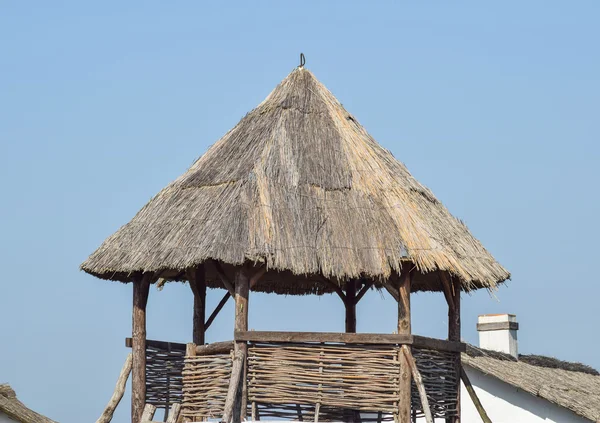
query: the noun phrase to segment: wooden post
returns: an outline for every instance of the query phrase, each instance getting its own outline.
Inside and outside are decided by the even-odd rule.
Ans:
[[[461,365],[460,374],[461,372],[461,378],[466,388],[466,389],[470,396],[481,418],[484,423],[492,423],[492,422],[479,399],[467,375]]]
[[[414,358],[410,349],[406,345],[402,345],[401,349],[410,367],[412,375],[418,390],[425,417],[426,423],[434,423],[428,399],[426,393],[423,381],[420,373],[417,367],[416,362]],[[414,412],[413,415],[414,418]]]
[[[190,286],[194,296],[193,330],[193,342],[198,345],[203,345],[205,342],[205,315],[206,293],[206,289],[204,264],[200,264],[197,268],[188,270],[188,278]]]
[[[128,354],[128,355],[119,377],[116,385],[115,390],[109,402],[104,411],[96,423],[110,423],[113,417],[114,412],[121,400],[125,390],[126,382],[128,378],[131,371],[132,365],[132,353]]]
[[[405,263],[402,267],[402,271],[399,279],[398,294],[398,334],[402,334],[411,335],[411,316],[410,303],[411,281],[410,270],[413,264],[409,263]],[[405,355],[399,351],[400,376],[399,387],[398,421],[402,423],[406,422],[410,422],[411,416],[411,373],[408,361]]]
[[[228,392],[223,415],[222,422],[229,423],[232,419],[236,420],[245,418],[245,410],[235,410],[233,405],[237,402],[241,406],[241,401],[236,401],[241,383],[245,383],[244,367],[247,355],[247,343],[244,341],[236,341],[234,345],[234,359],[232,365],[232,370]],[[242,268],[236,272],[235,281],[235,331],[248,331],[248,308],[249,286],[250,278],[248,277],[246,269]]]
[[[461,338],[460,304],[460,282],[452,279],[446,272],[440,272],[442,280],[445,289],[446,297],[448,304],[448,340],[453,341],[460,342]],[[456,394],[457,402],[457,417],[452,417],[445,419],[449,423],[459,423],[461,414],[460,399],[460,392],[461,388],[460,381],[460,372],[461,364],[460,353],[456,353],[456,370],[457,390]]]
[[[346,313],[345,322],[345,329],[346,333],[356,333],[356,290],[357,286],[357,282],[354,278],[346,283],[345,296],[345,301],[344,299]]]
[[[132,386],[131,409],[132,423],[139,423],[141,419],[145,404],[146,390],[146,309],[152,273],[147,273],[135,278],[133,282],[133,305],[132,328],[132,353],[133,357],[132,370]]]

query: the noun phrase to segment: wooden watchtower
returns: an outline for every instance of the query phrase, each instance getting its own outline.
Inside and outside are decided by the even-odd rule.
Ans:
[[[180,177],[162,190],[128,223],[107,239],[81,266],[84,271],[100,278],[133,284],[133,330],[132,423],[138,423],[145,403],[166,407],[175,402],[182,402],[183,421],[259,419],[278,418],[312,421],[411,421],[425,414],[455,422],[460,416],[460,308],[460,293],[482,288],[493,289],[510,275],[453,215],[386,150],[381,147],[313,74],[302,65],[291,72],[265,99],[201,157]],[[338,294],[346,308],[346,333],[306,333],[247,331],[251,292],[293,295]],[[145,310],[151,283],[188,280],[194,299],[193,332],[188,346],[147,340]],[[440,340],[411,334],[410,294],[419,291],[443,292],[449,307],[448,340]],[[397,334],[356,334],[356,305],[370,288],[388,292],[398,303]],[[235,299],[235,325],[232,339],[205,345],[205,332],[230,296]],[[225,297],[208,319],[205,304],[207,288],[225,289]]]

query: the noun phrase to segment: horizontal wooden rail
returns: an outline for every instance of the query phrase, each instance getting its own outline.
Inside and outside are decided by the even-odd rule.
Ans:
[[[418,348],[432,349],[434,350],[456,352],[463,352],[467,349],[464,343],[437,339],[414,335],[382,334],[333,333],[329,332],[283,332],[261,331],[235,331],[235,341],[277,343],[322,343],[327,342],[332,343],[386,345],[412,345]]]
[[[149,347],[159,348],[159,349],[175,351],[186,351],[186,344],[162,341],[152,340],[146,340],[146,346]],[[125,345],[128,349],[132,347],[132,338],[127,337],[129,338],[125,338]]]
[[[383,334],[375,334],[367,333],[363,334],[351,333],[313,332],[283,332],[261,331],[248,331],[244,332],[235,332],[235,341],[296,343],[309,342],[319,343],[324,342],[354,344],[393,345],[412,345],[416,347],[441,351],[458,352],[465,352],[466,348],[465,343],[413,335]],[[197,346],[199,356],[215,353],[224,352],[232,348],[232,341],[226,341]],[[186,344],[153,340],[146,340],[147,347],[185,351]],[[126,347],[131,348],[132,342],[131,338],[126,338]]]

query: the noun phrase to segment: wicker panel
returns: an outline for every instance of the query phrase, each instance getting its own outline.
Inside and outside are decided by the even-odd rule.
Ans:
[[[248,401],[280,408],[282,412],[271,409],[269,415],[276,417],[288,417],[297,411],[297,404],[309,406],[308,415],[317,402],[321,405],[319,420],[326,421],[329,413],[334,420],[340,420],[340,415],[352,410],[393,413],[397,410],[399,365],[397,360],[398,348],[391,346],[328,345],[312,344],[292,345],[254,344],[249,347],[248,368],[249,372]],[[339,410],[328,411],[331,407]]]
[[[180,348],[172,347],[165,349],[156,346],[148,345],[146,351],[146,402],[160,408],[169,408],[174,403],[181,403],[183,386],[182,373],[184,365],[184,360],[185,350]]]
[[[459,357],[458,353],[454,353],[416,348],[413,347],[412,351],[424,384],[431,411],[434,418],[438,418],[454,416],[458,416],[457,405],[458,401],[457,394],[457,385],[459,381],[457,362]],[[423,416],[422,407],[418,393],[413,379],[411,394],[411,399],[412,407],[418,417]]]
[[[230,354],[215,354],[215,355],[192,357],[185,357],[185,366],[183,372],[183,403],[181,415],[187,418],[196,418],[196,420],[204,418],[218,418],[222,417],[229,384],[232,364],[232,359]]]

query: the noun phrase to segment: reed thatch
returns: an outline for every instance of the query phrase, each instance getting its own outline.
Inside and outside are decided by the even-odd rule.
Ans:
[[[80,267],[96,277],[129,282],[136,273],[152,271],[167,279],[181,278],[181,271],[207,261],[208,286],[222,286],[209,261],[214,260],[234,267],[249,262],[266,264],[269,271],[253,290],[291,294],[331,292],[331,288],[319,281],[320,275],[339,282],[353,278],[366,278],[379,281],[388,279],[393,272],[399,273],[403,261],[413,262],[420,274],[414,278],[413,290],[442,290],[435,271],[446,271],[461,280],[463,289],[492,288],[511,276],[486,250],[461,221],[453,217],[428,189],[419,183],[389,151],[381,147],[311,72],[301,66],[290,73],[260,105],[249,113],[202,156],[179,178],[161,191],[128,223],[107,239]]]
[[[594,369],[579,363],[570,363],[548,357],[521,355],[518,360],[509,355],[468,346],[466,354],[462,354],[462,364],[494,377],[517,388],[567,409],[591,421],[600,423],[600,377]]]
[[[17,422],[24,423],[57,423],[52,420],[33,411],[27,407],[20,401],[17,398],[14,390],[7,384],[0,384],[0,414],[4,413],[6,415],[11,419]]]

